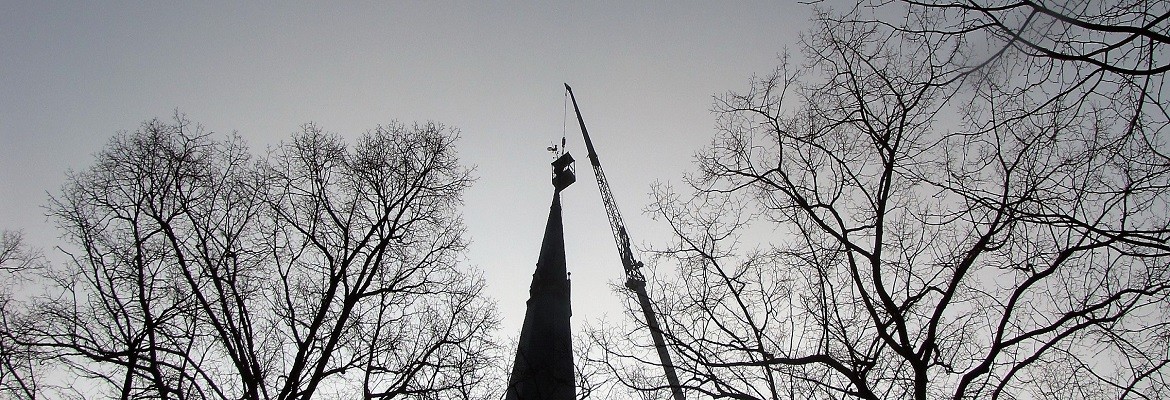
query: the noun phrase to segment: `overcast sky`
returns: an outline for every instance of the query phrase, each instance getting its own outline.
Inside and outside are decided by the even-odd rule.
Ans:
[[[179,113],[221,135],[236,131],[260,154],[310,121],[349,138],[393,120],[441,122],[461,130],[460,154],[466,164],[476,166],[477,183],[465,196],[465,219],[472,244],[467,261],[485,273],[489,295],[497,300],[504,319],[504,336],[517,336],[552,192],[546,146],[560,140],[566,122],[563,81],[572,85],[635,244],[662,243],[666,227],[643,214],[651,183],[676,181],[692,167],[692,156],[713,137],[712,94],[747,88],[750,77],[769,73],[786,47],[793,47],[812,12],[808,6],[778,2],[531,2],[392,2],[381,4],[293,4],[289,2],[145,2],[141,3],[0,1],[0,229],[23,229],[31,243],[51,254],[58,234],[43,214],[48,193],[58,190],[68,169],[85,169],[115,131],[136,129],[143,120]],[[573,282],[574,325],[620,315],[620,305],[608,285],[621,281],[621,268],[580,136],[570,113],[568,124],[569,151],[579,159],[578,181],[563,194],[567,260]]]

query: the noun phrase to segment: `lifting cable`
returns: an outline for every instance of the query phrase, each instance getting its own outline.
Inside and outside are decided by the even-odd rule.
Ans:
[[[564,90],[563,110],[562,127],[561,150],[561,154],[568,152],[566,148],[567,124],[567,109],[569,97],[568,89]]]
[[[562,135],[559,147],[555,142],[547,147],[547,150],[553,154],[555,159],[567,153],[566,145],[568,108],[569,93],[567,89],[564,93],[564,100],[562,122]]]

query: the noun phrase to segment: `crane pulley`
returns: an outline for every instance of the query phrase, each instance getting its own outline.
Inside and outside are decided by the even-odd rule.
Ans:
[[[646,290],[646,279],[640,270],[643,264],[634,257],[630,244],[630,239],[623,220],[587,130],[571,88],[568,84],[564,85],[572,101],[588,153],[588,157],[596,178],[625,274],[625,287],[635,293],[658,354],[674,400],[684,400],[676,372],[663,338],[663,334]]]

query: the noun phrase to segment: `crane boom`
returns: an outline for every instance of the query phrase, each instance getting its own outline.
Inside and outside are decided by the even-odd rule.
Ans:
[[[571,97],[576,115],[588,152],[588,157],[594,172],[622,263],[626,279],[625,286],[635,293],[658,354],[674,400],[684,400],[676,372],[663,338],[662,332],[646,289],[646,279],[639,269],[644,265],[635,259],[630,244],[630,240],[623,220],[595,150],[570,86],[566,82],[565,87]]]

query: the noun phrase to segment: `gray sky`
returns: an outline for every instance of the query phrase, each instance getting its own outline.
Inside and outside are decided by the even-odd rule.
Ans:
[[[237,130],[259,154],[310,121],[351,138],[382,123],[434,120],[461,129],[460,154],[467,165],[475,165],[478,181],[466,195],[465,219],[472,242],[468,261],[486,273],[489,294],[497,300],[504,319],[503,336],[517,336],[552,192],[546,146],[561,139],[565,121],[563,81],[572,85],[635,244],[662,242],[666,227],[642,214],[652,181],[677,181],[713,134],[712,94],[747,88],[751,75],[771,72],[785,46],[792,47],[812,12],[808,6],[778,2],[579,2],[487,3],[397,2],[385,4],[311,4],[291,6],[289,2],[147,2],[139,3],[12,1],[0,3],[0,219],[0,229],[23,229],[31,243],[51,253],[57,235],[41,207],[63,182],[66,170],[87,168],[111,135],[154,117],[168,118],[176,109],[209,130],[225,134]],[[563,194],[568,265],[573,279],[574,325],[621,312],[617,297],[607,285],[621,281],[621,268],[575,120],[568,120],[569,151],[577,157],[579,181]]]

